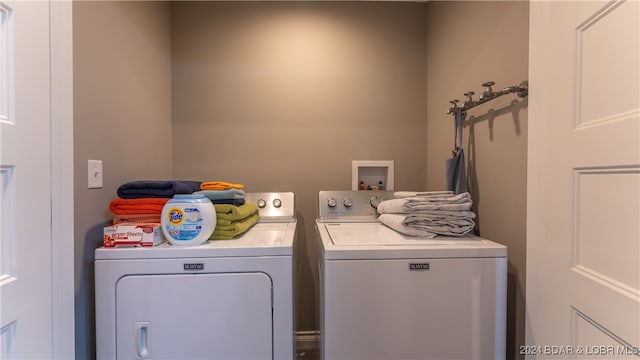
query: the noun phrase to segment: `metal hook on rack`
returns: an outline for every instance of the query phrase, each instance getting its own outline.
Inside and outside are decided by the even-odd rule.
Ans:
[[[464,93],[465,97],[465,101],[461,107],[458,106],[459,100],[451,100],[450,103],[452,104],[446,112],[448,114],[452,114],[456,110],[462,111],[463,113],[472,108],[496,98],[511,93],[516,93],[518,97],[523,98],[528,97],[528,81],[524,80],[517,86],[506,87],[499,91],[493,91],[492,87],[496,83],[493,81],[488,81],[482,84],[484,88],[483,92],[480,96],[478,101],[474,101],[472,97],[476,92],[470,91]]]
[[[492,89],[491,87],[496,84],[495,83],[494,81],[489,81],[482,84],[485,88],[483,92],[480,97],[480,101],[483,101],[488,100],[492,98],[494,94]]]
[[[472,106],[473,106],[474,102],[472,98],[472,96],[476,93],[473,91],[469,91],[463,94],[466,96],[464,104],[465,107]]]
[[[458,99],[454,99],[449,101],[451,104],[448,110],[447,109],[447,114],[451,114],[455,112],[458,108],[458,105],[457,105],[459,101]]]
[[[528,96],[528,80],[527,82],[526,80],[521,82],[516,90],[516,94],[521,98]]]

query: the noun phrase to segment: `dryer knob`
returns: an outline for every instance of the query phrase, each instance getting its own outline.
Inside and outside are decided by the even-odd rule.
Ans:
[[[370,204],[373,208],[377,209],[378,206],[382,200],[376,196],[374,196],[370,198]]]
[[[279,199],[274,199],[273,202],[273,206],[276,208],[280,208],[282,205],[282,201]]]
[[[335,198],[330,197],[327,201],[327,205],[331,208],[333,208],[337,206],[337,200],[336,202]]]
[[[343,204],[345,207],[350,208],[353,204],[352,198],[348,198],[348,197],[343,199]]]
[[[266,201],[263,199],[259,199],[257,202],[257,206],[260,208],[265,208],[266,206]]]

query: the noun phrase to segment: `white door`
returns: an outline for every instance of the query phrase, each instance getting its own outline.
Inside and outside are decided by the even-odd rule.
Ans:
[[[265,360],[273,358],[272,281],[266,273],[238,273],[135,275],[121,277],[116,286],[116,335],[117,359],[184,359]]]
[[[53,358],[52,323],[51,196],[50,83],[49,32],[49,2],[8,1],[0,3],[0,82],[1,154],[0,167],[2,192],[0,222],[1,234],[0,243],[1,340],[0,358]]]
[[[527,251],[527,310],[526,343],[521,352],[535,358],[601,357],[615,359],[638,358],[640,343],[640,59],[640,2],[634,1],[532,1],[530,16],[530,62]]]

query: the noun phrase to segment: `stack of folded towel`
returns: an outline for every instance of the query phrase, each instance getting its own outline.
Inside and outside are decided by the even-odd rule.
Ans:
[[[161,223],[161,214],[164,206],[175,194],[202,194],[211,200],[216,210],[216,226],[209,240],[224,240],[233,239],[244,233],[256,223],[259,218],[257,205],[253,203],[245,203],[244,185],[220,181],[203,182],[195,181],[150,181],[146,180],[129,182],[122,185],[117,189],[118,197],[112,200],[109,205],[110,211],[115,214],[112,224],[133,223]]]
[[[239,206],[228,204],[214,204],[216,211],[216,226],[209,240],[229,240],[237,237],[244,233],[250,228],[257,223],[259,218],[257,205],[253,203],[248,202]]]
[[[379,220],[384,224],[405,235],[432,238],[437,235],[456,236],[463,236],[471,232],[475,226],[475,213],[471,210],[472,202],[470,194],[467,192],[455,195],[452,191],[436,191],[432,192],[394,192],[395,199],[383,201],[378,205],[377,210],[380,215]]]
[[[230,186],[226,188],[222,186],[216,189],[210,186],[206,186],[205,184],[211,184],[209,183],[203,183],[200,188],[201,190],[194,192],[197,194],[202,194],[206,197],[210,199],[213,204],[227,204],[239,206],[245,204],[245,197],[244,186],[239,184],[228,184],[236,187],[230,187]]]
[[[245,198],[244,185],[222,181],[210,181],[201,183],[200,190],[195,193],[202,194],[211,200],[216,210],[216,226],[209,240],[230,240],[236,238],[244,233],[250,228],[257,223],[259,217],[257,205],[253,203],[246,203]]]
[[[110,211],[115,214],[112,224],[129,223],[160,223],[162,209],[167,201],[176,194],[190,194],[200,189],[201,182],[197,181],[151,180],[141,180],[122,184],[117,190],[117,197],[110,202],[109,207]]]

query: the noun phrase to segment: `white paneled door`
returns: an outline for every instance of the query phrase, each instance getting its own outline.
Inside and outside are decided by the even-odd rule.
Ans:
[[[0,276],[1,336],[0,359],[24,358],[45,359],[52,358],[52,291],[51,224],[52,220],[51,205],[51,119],[49,29],[49,3],[45,1],[2,1],[0,5],[0,94],[1,150],[0,168],[2,189],[0,225],[1,232],[0,245]]]
[[[530,16],[530,65],[527,254],[527,310],[526,343],[520,351],[530,358],[575,358],[636,359],[640,357],[640,46],[640,0],[617,1],[532,1]]]

